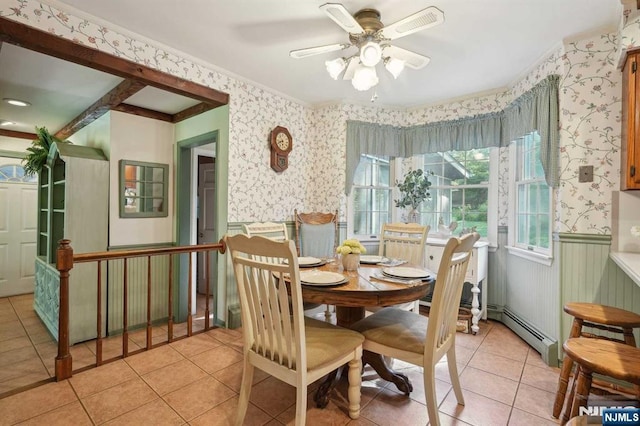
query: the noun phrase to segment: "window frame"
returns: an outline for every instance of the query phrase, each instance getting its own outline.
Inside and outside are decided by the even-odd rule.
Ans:
[[[385,188],[378,186],[361,186],[355,184],[355,175],[354,178],[354,183],[351,188],[350,194],[347,198],[347,210],[348,214],[347,227],[347,234],[349,238],[355,238],[362,242],[376,242],[380,240],[380,229],[374,234],[355,234],[354,228],[355,224],[355,208],[354,197],[357,188]],[[396,178],[395,173],[396,173],[398,161],[403,160],[393,157],[389,157],[389,184],[388,188],[389,192],[389,209],[390,221],[394,222],[397,215],[393,200],[397,193],[397,188],[395,184]],[[370,154],[363,154],[360,156],[368,156],[378,158],[386,157]]]
[[[120,218],[141,218],[164,217],[168,217],[168,185],[169,181],[168,170],[168,164],[155,163],[127,160],[122,159],[119,163],[119,208]],[[135,167],[141,169],[143,176],[135,179],[127,179],[125,171],[127,167]],[[143,207],[141,203],[150,200],[160,200],[160,209],[156,211],[147,207]],[[129,184],[137,184],[142,185],[142,191],[132,196],[126,193]],[[139,203],[141,208],[136,211],[129,211],[126,207],[129,199],[135,199]],[[162,185],[161,195],[149,195],[149,185]],[[154,170],[161,170],[161,179],[157,180],[154,176]]]
[[[519,187],[523,185],[536,185],[540,183],[547,185],[544,175],[526,179],[522,177],[522,161],[523,141],[533,133],[513,141],[509,146],[509,159],[510,167],[509,174],[510,182],[509,213],[509,229],[510,229],[507,248],[510,254],[516,255],[545,265],[550,266],[553,259],[553,225],[554,203],[554,192],[553,188],[549,187],[548,237],[549,247],[534,246],[518,242],[519,216],[519,212],[518,208],[519,204]]]
[[[487,185],[475,184],[455,186],[457,188],[481,188],[485,187],[488,189],[487,202],[487,237],[481,237],[480,241],[485,241],[489,243],[490,247],[497,247],[498,209],[498,201],[499,147],[487,147],[489,150],[489,180]],[[412,157],[412,167],[417,168],[421,168],[427,172],[429,171],[424,164],[424,154]],[[429,230],[429,236],[436,237],[439,235],[438,228]],[[434,188],[440,188],[445,189],[450,187],[446,186],[434,187],[432,181],[432,186],[430,190]],[[462,229],[456,229],[453,234],[459,233]],[[447,153],[454,150],[444,152]]]

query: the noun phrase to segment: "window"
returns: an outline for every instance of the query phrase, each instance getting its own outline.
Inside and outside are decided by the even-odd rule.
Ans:
[[[492,160],[492,148],[485,148],[466,151],[455,151],[432,153],[423,155],[421,167],[426,171],[432,174],[430,178],[432,185],[430,189],[431,198],[423,203],[421,211],[421,222],[431,227],[430,233],[438,232],[438,225],[442,222],[446,227],[457,221],[456,234],[462,231],[470,231],[474,229],[486,240],[492,233],[489,225],[490,197],[490,176]]]
[[[378,157],[370,155],[362,155],[354,177],[354,183],[350,200],[351,206],[353,228],[348,230],[349,234],[361,239],[375,238],[379,235],[382,224],[391,220],[391,180],[392,176],[391,163],[389,157]]]
[[[0,165],[0,182],[30,183],[37,183],[37,175],[31,175],[27,176],[24,172],[24,168],[20,165],[12,164],[7,164],[3,165]]]
[[[543,254],[551,254],[551,202],[552,192],[546,183],[540,157],[540,138],[538,132],[533,132],[515,143],[516,161],[515,175],[514,219],[514,238],[513,245],[518,248]]]
[[[124,160],[120,160],[120,217],[166,217],[168,214],[167,206],[168,178],[168,165],[164,164],[149,163]]]

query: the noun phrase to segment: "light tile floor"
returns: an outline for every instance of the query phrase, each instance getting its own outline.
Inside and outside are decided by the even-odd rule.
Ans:
[[[50,383],[0,400],[0,425],[11,424],[55,425],[124,424],[233,425],[242,370],[242,336],[239,330],[215,329],[208,332],[76,374],[67,381]],[[466,403],[465,407],[457,405],[448,377],[446,362],[439,363],[435,371],[441,424],[474,425],[542,425],[559,423],[550,416],[559,370],[545,366],[537,352],[499,322],[482,323],[479,335],[457,334],[456,344],[460,375]],[[307,425],[424,425],[428,424],[421,369],[397,361],[393,368],[400,369],[411,378],[415,389],[409,397],[404,396],[391,384],[381,380],[367,368],[363,376],[360,420],[352,421],[347,414],[346,380],[342,380],[333,392],[328,407],[324,409],[315,408],[312,399],[314,385],[310,387],[307,416]],[[258,371],[255,376],[250,405],[245,424],[256,425],[294,424],[295,394],[294,388]],[[15,338],[30,336],[26,323],[24,333],[15,332]],[[8,352],[6,342],[0,340],[0,352]],[[51,363],[48,358],[40,358],[44,370]],[[23,341],[15,341],[17,349],[28,347]],[[0,313],[5,311],[6,305],[0,305]]]

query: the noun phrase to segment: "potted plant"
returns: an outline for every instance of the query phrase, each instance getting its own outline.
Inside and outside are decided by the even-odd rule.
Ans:
[[[36,127],[37,140],[32,141],[31,147],[27,148],[28,154],[23,160],[25,175],[34,175],[39,173],[46,163],[49,153],[50,148],[54,142],[58,143],[65,142],[50,134],[46,127]]]
[[[354,239],[348,239],[343,241],[341,245],[337,247],[336,252],[342,255],[342,261],[344,270],[349,271],[353,271],[357,270],[359,264],[360,258],[360,254],[366,253],[366,249],[358,240]]]
[[[422,168],[416,170],[410,170],[405,176],[403,182],[396,182],[400,193],[400,198],[394,201],[396,207],[409,209],[407,218],[409,222],[418,222],[418,208],[422,202],[430,197],[429,189],[431,184],[428,178],[428,172],[423,172]]]

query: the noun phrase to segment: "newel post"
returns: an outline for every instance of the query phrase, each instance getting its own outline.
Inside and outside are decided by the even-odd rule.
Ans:
[[[56,381],[67,379],[72,376],[72,358],[69,351],[69,272],[73,267],[73,250],[70,244],[70,240],[64,239],[59,242],[57,253],[57,258],[56,267],[60,274],[59,305],[58,346],[58,354],[55,360],[55,375]]]

